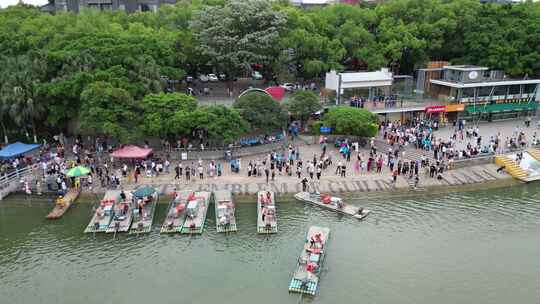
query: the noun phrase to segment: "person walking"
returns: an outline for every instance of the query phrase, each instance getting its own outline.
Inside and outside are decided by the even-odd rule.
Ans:
[[[265,167],[264,172],[265,172],[266,182],[268,185],[269,181],[269,177],[270,173],[268,167]]]

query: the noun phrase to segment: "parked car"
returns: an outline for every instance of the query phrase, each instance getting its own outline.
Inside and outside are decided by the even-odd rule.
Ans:
[[[227,79],[227,75],[224,73],[220,73],[218,76],[219,80],[222,81],[226,81]]]
[[[295,88],[295,84],[291,83],[285,83],[279,86],[283,88],[287,91],[289,91],[289,92],[294,90]]]
[[[262,74],[261,73],[257,71],[253,71],[251,75],[252,77],[252,79],[257,80],[262,80],[263,78]]]
[[[200,74],[199,77],[199,81],[202,82],[207,82],[209,81],[208,76],[204,74]]]
[[[217,78],[216,74],[208,74],[207,76],[209,81],[212,82],[217,82],[218,80],[218,76]]]

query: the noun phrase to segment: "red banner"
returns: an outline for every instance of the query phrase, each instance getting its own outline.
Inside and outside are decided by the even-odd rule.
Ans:
[[[445,112],[446,108],[445,106],[429,106],[431,107],[426,107],[424,111],[428,114],[437,113]]]

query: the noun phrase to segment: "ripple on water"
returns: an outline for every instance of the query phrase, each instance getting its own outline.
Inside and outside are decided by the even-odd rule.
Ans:
[[[201,236],[159,235],[159,227],[163,220],[165,206],[159,206],[152,233],[140,236],[101,234],[95,236],[81,233],[90,216],[84,208],[70,210],[66,219],[52,223],[43,220],[41,207],[17,207],[16,212],[0,212],[0,224],[19,216],[30,227],[10,225],[11,232],[0,237],[0,294],[7,294],[7,301],[37,302],[60,285],[77,291],[77,295],[95,303],[97,293],[114,282],[114,290],[145,289],[149,297],[173,301],[169,294],[182,294],[187,301],[199,299],[219,301],[221,295],[227,295],[241,304],[257,299],[266,304],[260,294],[272,294],[274,303],[296,303],[298,298],[286,294],[286,287],[309,225],[328,226],[332,231],[326,265],[329,271],[324,274],[321,294],[314,302],[354,302],[359,297],[370,303],[387,303],[402,299],[413,299],[419,303],[433,303],[419,299],[415,289],[427,294],[435,290],[451,302],[459,302],[454,296],[470,286],[481,295],[488,291],[504,298],[507,293],[498,291],[504,282],[504,271],[496,272],[498,267],[486,266],[486,259],[497,257],[497,265],[512,265],[516,272],[539,284],[534,267],[536,261],[515,254],[527,253],[527,242],[513,244],[521,239],[514,235],[530,239],[529,231],[540,232],[540,190],[536,187],[528,187],[439,195],[422,194],[412,197],[370,200],[360,199],[350,201],[371,210],[372,214],[362,221],[299,202],[277,204],[279,233],[275,235],[256,235],[256,206],[249,204],[238,204],[237,211],[238,232],[225,235],[216,232],[213,210],[209,212],[204,232]],[[124,293],[122,300],[139,304],[142,299]],[[439,286],[454,286],[453,293],[447,293]],[[149,290],[146,282],[154,282]],[[217,292],[208,292],[209,285]],[[119,299],[116,293],[109,299]],[[520,249],[503,251],[516,246]]]

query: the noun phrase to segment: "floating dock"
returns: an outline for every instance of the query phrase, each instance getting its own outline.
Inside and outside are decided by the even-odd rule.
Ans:
[[[81,187],[76,188],[74,187],[69,190],[62,198],[57,198],[55,201],[55,206],[51,212],[45,217],[48,219],[58,219],[62,217],[65,213],[71,206],[79,196],[81,192]]]
[[[217,232],[221,233],[232,232],[236,232],[237,228],[235,214],[235,205],[232,199],[232,192],[227,190],[220,191],[214,191],[213,194],[215,209],[216,224],[216,228]]]
[[[320,275],[326,253],[327,240],[330,232],[329,228],[313,226],[311,226],[308,231],[303,248],[298,261],[297,267],[294,273],[289,286],[289,292],[295,292],[314,296],[317,292],[319,287]]]
[[[120,199],[121,190],[108,190],[105,194],[103,199],[98,203],[98,206],[90,222],[84,231],[84,233],[97,233],[104,232],[107,230],[114,215],[114,209],[115,205]]]
[[[349,215],[354,217],[358,219],[362,219],[366,217],[370,212],[369,210],[350,205],[343,202],[339,198],[340,202],[332,201],[333,198],[329,196],[329,200],[325,204],[321,194],[305,192],[301,192],[294,195],[295,198],[300,201],[309,203],[320,207],[326,209],[334,211],[340,213]]]
[[[274,193],[271,191],[259,191],[257,195],[257,232],[260,234],[270,234],[278,232],[277,223],[277,217],[275,201]]]
[[[139,211],[137,207],[133,208],[133,219],[130,230],[129,229],[129,234],[134,234],[149,233],[151,230],[155,212],[155,209],[159,199],[159,194],[156,192],[154,192],[151,197],[151,201],[145,204],[143,208],[142,214],[139,214]]]
[[[186,210],[186,219],[179,233],[186,234],[201,234],[204,228],[206,217],[210,202],[211,192],[202,191],[200,192],[195,192],[193,197],[188,199],[188,204]]]
[[[169,204],[166,217],[163,223],[161,228],[160,233],[180,233],[181,230],[186,218],[186,208],[188,201],[188,197],[193,194],[194,197],[193,191],[189,190],[181,191],[176,193],[176,197],[174,197]]]

